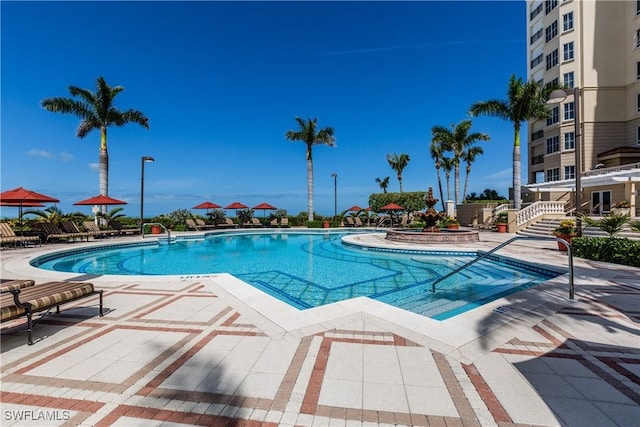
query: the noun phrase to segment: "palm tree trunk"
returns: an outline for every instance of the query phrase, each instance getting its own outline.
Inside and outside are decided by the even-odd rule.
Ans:
[[[520,131],[519,126],[516,126],[515,131],[515,136],[513,156],[513,184],[514,206],[515,210],[520,210],[521,204],[521,162],[520,139]]]
[[[307,181],[308,203],[308,221],[314,221],[313,204],[313,163],[311,158],[308,158],[307,163]]]
[[[467,191],[468,187],[468,183],[470,171],[470,165],[467,165],[466,172],[464,187],[463,193],[462,196],[462,201],[466,200]]]
[[[443,191],[442,186],[440,171],[440,167],[438,166],[436,166],[437,176],[441,203],[442,203],[443,211],[446,209],[445,206]]]
[[[447,196],[447,200],[450,200],[450,173],[448,173],[446,174],[446,178]],[[446,208],[445,209],[446,211]]]
[[[106,128],[103,127],[101,130],[101,140],[99,158],[99,184],[100,194],[107,196],[108,194],[108,163],[109,163],[107,147],[107,135]],[[101,206],[101,212],[106,215],[106,206]]]
[[[398,175],[399,185],[400,193],[403,193],[402,178],[402,176],[400,175]]]
[[[460,198],[460,178],[459,163],[455,163],[454,174],[454,182],[455,202],[455,206],[457,206],[459,202]]]

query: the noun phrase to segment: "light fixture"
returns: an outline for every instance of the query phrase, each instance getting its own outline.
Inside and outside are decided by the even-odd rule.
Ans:
[[[154,162],[154,158],[149,156],[142,156],[141,159],[141,181],[140,204],[140,232],[141,236],[144,236],[144,174],[145,162]]]

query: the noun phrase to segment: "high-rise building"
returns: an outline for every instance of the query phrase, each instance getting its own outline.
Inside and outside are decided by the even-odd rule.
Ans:
[[[640,187],[640,1],[590,0],[527,0],[527,61],[528,79],[548,84],[559,84],[565,88],[566,97],[560,103],[550,104],[552,116],[544,121],[529,122],[527,184],[522,192],[524,201],[547,200],[566,200],[575,203],[576,174],[580,174],[582,204],[580,212],[595,214],[607,214],[614,205],[624,201],[632,205],[632,213],[636,213],[636,196]],[[579,156],[574,151],[580,149]],[[578,156],[580,164],[575,163]]]

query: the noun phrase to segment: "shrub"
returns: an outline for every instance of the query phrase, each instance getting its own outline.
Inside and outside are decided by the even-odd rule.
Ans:
[[[600,261],[635,267],[640,267],[640,241],[636,241],[625,238],[586,237],[574,238],[571,243],[571,247],[574,255],[583,258],[596,261]]]
[[[307,221],[306,223],[306,227],[309,228],[322,228],[323,226],[323,221],[313,220],[315,221]]]

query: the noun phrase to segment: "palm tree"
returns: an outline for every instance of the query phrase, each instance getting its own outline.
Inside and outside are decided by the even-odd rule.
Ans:
[[[441,126],[434,126],[432,129],[432,141],[439,143],[444,150],[451,151],[453,155],[454,179],[455,202],[456,206],[460,201],[460,165],[464,153],[466,149],[472,146],[479,141],[487,141],[490,139],[488,135],[479,132],[469,133],[472,125],[472,121],[467,119],[456,125],[452,123],[451,129]]]
[[[441,202],[443,207],[443,211],[446,209],[445,206],[444,198],[441,180],[440,170],[442,166],[442,159],[444,151],[442,146],[439,142],[431,140],[430,149],[430,153],[433,160],[434,160],[437,174],[438,184]]]
[[[292,141],[303,141],[306,145],[307,175],[308,211],[308,220],[312,222],[314,218],[313,209],[313,166],[312,149],[314,145],[320,145],[335,146],[334,129],[330,127],[326,127],[316,131],[317,123],[317,118],[309,119],[305,122],[302,118],[296,117],[299,126],[299,130],[290,130],[285,133],[285,139]]]
[[[403,191],[402,182],[402,173],[405,167],[407,166],[410,159],[409,155],[405,154],[399,154],[401,155],[395,154],[387,154],[386,158],[388,162],[392,169],[396,172],[399,183],[400,193],[404,192]]]
[[[450,180],[451,172],[454,167],[454,163],[452,158],[447,157],[443,156],[441,159],[442,167],[445,172],[446,184],[447,196],[447,200],[451,200],[450,197]]]
[[[76,135],[81,139],[88,135],[91,131],[99,129],[101,134],[99,161],[99,182],[100,194],[108,196],[108,163],[107,140],[107,127],[112,126],[123,126],[129,123],[136,123],[149,130],[149,120],[142,112],[132,109],[121,111],[114,107],[114,98],[125,89],[121,86],[110,87],[102,77],[98,77],[96,84],[96,93],[74,86],[69,86],[69,91],[72,96],[80,99],[58,97],[48,98],[41,101],[42,107],[48,111],[74,115],[81,119]]]
[[[466,173],[463,193],[462,198],[463,202],[466,198],[468,185],[469,176],[471,169],[471,165],[475,160],[476,157],[484,153],[482,147],[477,146],[473,146],[465,150],[462,155],[462,159],[466,164]]]
[[[375,182],[379,184],[380,187],[383,191],[383,193],[387,193],[387,189],[389,184],[390,177],[388,176],[383,179],[379,178],[375,178]]]
[[[520,131],[522,122],[530,120],[542,120],[550,116],[550,111],[546,105],[548,97],[552,90],[557,89],[556,85],[545,86],[537,81],[524,82],[523,80],[512,75],[508,85],[506,100],[491,100],[478,102],[472,105],[469,112],[473,116],[484,115],[498,117],[511,122],[514,128],[513,165],[513,188],[515,209],[519,210],[521,205],[521,164]]]

